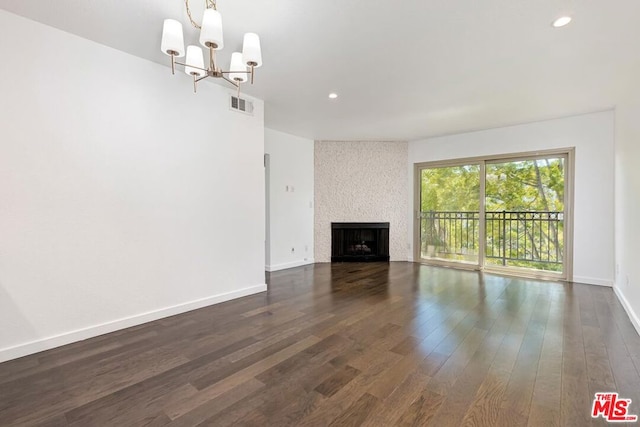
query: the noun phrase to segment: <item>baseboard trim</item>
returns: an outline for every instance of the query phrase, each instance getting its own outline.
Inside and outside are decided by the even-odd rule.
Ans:
[[[286,269],[293,268],[306,265],[314,264],[314,260],[312,257],[311,259],[296,261],[285,263],[270,265],[265,265],[265,270],[268,272],[273,272]]]
[[[167,317],[183,313],[197,309],[266,291],[267,284],[261,284],[249,287],[168,307],[135,315],[96,325],[48,337],[11,347],[0,349],[0,363],[10,360],[47,350],[109,333]]]
[[[614,286],[613,289],[616,296],[620,302],[627,314],[638,335],[640,335],[640,319],[633,309],[624,295],[620,289],[616,286]]]
[[[596,285],[600,286],[609,287],[613,287],[613,281],[593,278],[581,276],[574,276],[572,282],[584,284]]]

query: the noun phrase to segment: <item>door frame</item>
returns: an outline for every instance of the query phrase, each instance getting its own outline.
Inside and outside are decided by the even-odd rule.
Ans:
[[[575,147],[519,152],[482,156],[416,163],[414,165],[413,246],[413,259],[417,262],[432,265],[457,268],[459,269],[484,271],[499,274],[538,279],[568,281],[573,281],[574,198],[575,176]],[[530,160],[547,158],[553,156],[564,156],[566,160],[564,171],[565,186],[564,209],[564,249],[563,270],[562,274],[552,272],[518,269],[513,267],[489,266],[485,265],[486,228],[485,215],[486,164],[523,160]],[[479,218],[480,228],[479,232],[478,263],[474,264],[451,261],[426,259],[421,258],[421,170],[427,168],[449,167],[476,164],[480,166],[480,189]]]

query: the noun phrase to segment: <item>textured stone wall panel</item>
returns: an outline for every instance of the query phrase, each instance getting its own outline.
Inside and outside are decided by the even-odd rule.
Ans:
[[[316,141],[314,153],[315,171],[315,262],[329,262],[331,253],[331,222],[390,222],[390,257],[393,262],[407,260],[408,206],[408,144],[404,142],[368,142]]]

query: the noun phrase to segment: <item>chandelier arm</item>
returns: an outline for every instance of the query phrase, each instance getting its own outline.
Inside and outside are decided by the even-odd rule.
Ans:
[[[222,74],[244,74],[249,74],[252,72],[250,71],[218,71]]]
[[[238,88],[240,87],[239,83],[236,82],[231,80],[226,77],[222,76],[222,78],[231,84],[235,87]]]
[[[240,89],[241,87],[240,82],[230,80],[223,75],[222,74],[222,78],[231,84],[236,88],[237,92],[237,97],[240,98]]]
[[[206,72],[210,71],[207,69],[194,66],[179,62],[176,61],[175,64],[178,65],[179,65],[192,68],[194,69],[201,70]]]
[[[199,78],[196,79],[196,82],[200,82],[200,81],[205,79],[209,77],[209,75],[204,75],[206,76],[203,76]]]

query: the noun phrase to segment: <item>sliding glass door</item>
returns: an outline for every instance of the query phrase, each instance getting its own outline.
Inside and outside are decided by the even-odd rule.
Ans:
[[[420,208],[416,210],[416,257],[425,263],[483,269],[535,277],[565,279],[569,276],[571,263],[570,250],[571,167],[572,149],[532,155],[524,154],[462,160],[458,162],[438,162],[416,165],[416,202]]]
[[[485,264],[489,266],[511,267],[554,272],[563,272],[564,232],[565,157],[558,156],[501,162],[492,162],[486,164],[486,189],[485,193],[486,225],[486,247]]]
[[[480,203],[480,166],[475,163],[456,166],[425,168],[420,170],[420,243],[421,258],[477,265],[479,261],[480,235],[479,211]]]

